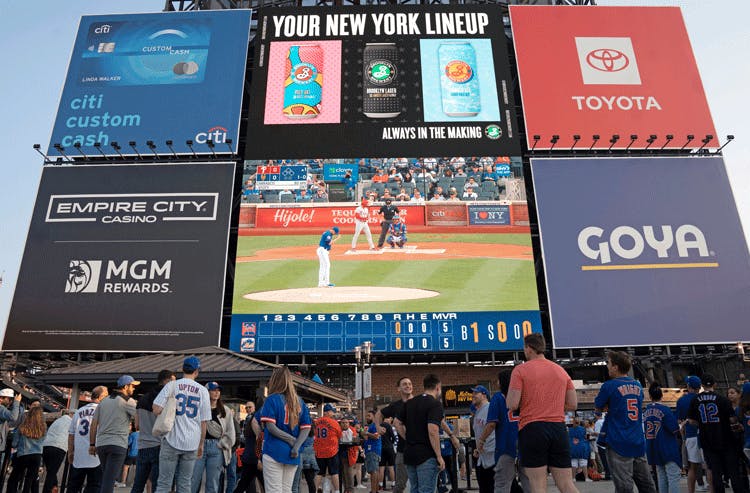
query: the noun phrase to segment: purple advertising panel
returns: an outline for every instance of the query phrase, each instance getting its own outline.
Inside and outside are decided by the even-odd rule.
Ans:
[[[750,316],[750,258],[723,161],[720,157],[666,157],[662,158],[547,158],[531,160],[554,344],[556,348],[719,343],[730,343],[750,340],[746,324]]]

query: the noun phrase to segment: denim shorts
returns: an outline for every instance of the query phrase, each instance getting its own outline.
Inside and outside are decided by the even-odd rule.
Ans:
[[[380,456],[373,452],[367,452],[365,458],[365,467],[367,472],[370,473],[375,472],[379,470]]]

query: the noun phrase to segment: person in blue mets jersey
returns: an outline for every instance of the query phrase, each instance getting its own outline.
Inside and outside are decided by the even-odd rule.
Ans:
[[[595,400],[597,410],[608,410],[607,421],[608,428],[606,437],[607,443],[607,456],[616,493],[632,492],[634,482],[640,493],[657,493],[645,455],[645,441],[642,422],[643,389],[639,382],[628,376],[632,366],[629,354],[619,351],[613,351],[608,354],[607,366],[611,379],[603,384]]]
[[[679,426],[676,417],[669,408],[661,403],[663,392],[658,382],[653,382],[648,391],[652,402],[647,406],[643,413],[644,428],[646,441],[648,464],[656,467],[659,491],[665,493],[680,493],[681,464],[682,460],[681,453],[677,438],[680,432]]]
[[[330,283],[330,267],[331,267],[329,255],[332,245],[336,241],[340,238],[339,233],[339,228],[334,226],[323,233],[320,239],[317,253],[319,260],[319,276],[318,287],[333,287],[335,284]]]

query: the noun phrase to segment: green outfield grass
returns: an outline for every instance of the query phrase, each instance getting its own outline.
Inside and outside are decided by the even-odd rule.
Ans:
[[[440,292],[439,296],[427,299],[403,301],[325,304],[262,302],[244,299],[242,295],[253,292],[317,286],[318,260],[288,259],[238,263],[236,267],[233,308],[235,314],[396,312],[539,310],[533,261],[527,260],[509,260],[493,258],[471,258],[428,260],[412,260],[405,259],[392,261],[372,260],[332,260],[331,280],[339,286],[390,286],[419,288]],[[488,244],[488,250],[495,244],[530,245],[530,237],[524,234],[409,234],[409,243],[422,245],[431,242],[467,242]],[[248,256],[263,249],[308,245],[314,251],[320,236],[303,236],[240,236],[237,256]],[[351,237],[344,236],[335,244],[335,249],[348,248]],[[360,236],[360,246],[365,247],[364,238]]]

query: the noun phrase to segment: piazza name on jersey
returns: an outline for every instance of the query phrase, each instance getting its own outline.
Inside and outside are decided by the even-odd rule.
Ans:
[[[283,322],[288,321],[385,321],[450,320],[457,320],[457,313],[453,312],[431,312],[429,313],[391,313],[387,314],[371,313],[345,314],[285,314],[263,315],[263,321]]]

